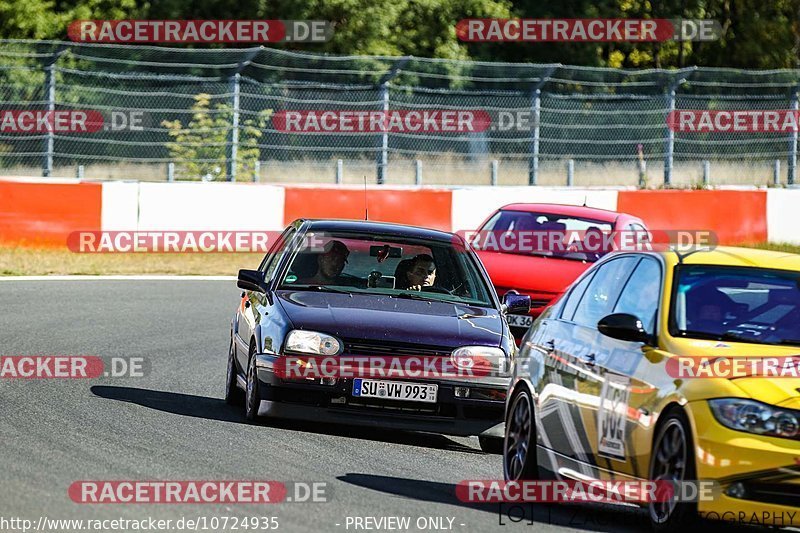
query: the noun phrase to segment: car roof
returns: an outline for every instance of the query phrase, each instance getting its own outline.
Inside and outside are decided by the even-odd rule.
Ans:
[[[503,206],[498,210],[503,211],[512,211],[533,212],[549,214],[559,214],[569,216],[593,219],[604,222],[614,222],[620,215],[631,216],[621,213],[599,208],[562,204],[538,203],[514,203]]]
[[[679,254],[675,251],[661,252],[674,263],[680,262],[687,265],[712,265],[768,268],[800,271],[800,255],[787,252],[749,248],[721,246],[710,249],[706,249],[693,252],[686,252]]]
[[[357,232],[376,233],[390,236],[415,238],[453,243],[457,237],[452,233],[433,229],[394,223],[360,220],[328,219],[298,219],[293,224],[299,221],[306,222],[308,231],[329,232]]]

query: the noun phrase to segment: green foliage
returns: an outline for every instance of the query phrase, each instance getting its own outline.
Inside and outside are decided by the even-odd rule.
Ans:
[[[192,107],[192,118],[185,128],[179,120],[161,122],[172,140],[167,143],[167,148],[176,165],[176,171],[182,179],[225,180],[226,152],[233,116],[232,107],[228,104],[217,104],[212,108],[210,94],[200,94],[195,97],[195,102]],[[239,140],[236,164],[237,174],[237,181],[250,181],[260,154],[258,140],[262,135],[262,131],[273,110],[264,110],[254,119],[240,119],[239,128]]]

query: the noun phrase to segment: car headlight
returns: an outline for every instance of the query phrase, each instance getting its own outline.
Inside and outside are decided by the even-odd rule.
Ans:
[[[504,377],[509,375],[509,371],[506,354],[502,349],[498,348],[482,346],[466,346],[458,348],[452,352],[451,359],[457,368],[470,372],[477,376],[485,375],[500,376]]]
[[[329,356],[339,354],[342,350],[342,343],[333,336],[318,332],[305,330],[292,330],[287,337],[285,347],[286,351]]]
[[[761,435],[795,439],[800,439],[800,411],[780,408],[749,399],[726,398],[709,400],[710,407],[716,419],[723,425],[731,429]]]

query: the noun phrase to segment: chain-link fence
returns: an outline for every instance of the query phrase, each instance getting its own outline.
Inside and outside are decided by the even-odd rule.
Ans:
[[[239,49],[196,49],[0,40],[0,110],[96,110],[108,122],[94,134],[70,131],[12,131],[2,123],[0,129],[0,172],[5,175],[83,176],[87,178],[156,180],[179,179],[361,183],[365,177],[371,182],[401,184],[682,185],[795,183],[798,132],[675,133],[666,125],[671,109],[797,110],[800,70],[744,71],[731,69],[623,70],[552,65],[472,62],[401,57],[333,56],[299,53],[260,47]],[[502,113],[530,118],[525,127],[502,128],[497,122],[483,132],[343,132],[306,134],[282,131],[273,124],[275,115],[288,110],[466,110],[486,110],[494,121]]]

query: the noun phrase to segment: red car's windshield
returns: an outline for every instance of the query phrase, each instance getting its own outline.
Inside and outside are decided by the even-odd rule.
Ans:
[[[525,255],[557,256],[561,258],[594,262],[610,251],[610,246],[603,245],[605,239],[612,234],[613,226],[610,222],[605,222],[592,219],[559,214],[505,210],[500,210],[480,229],[478,239],[472,241],[473,247],[480,250],[492,250]]]

